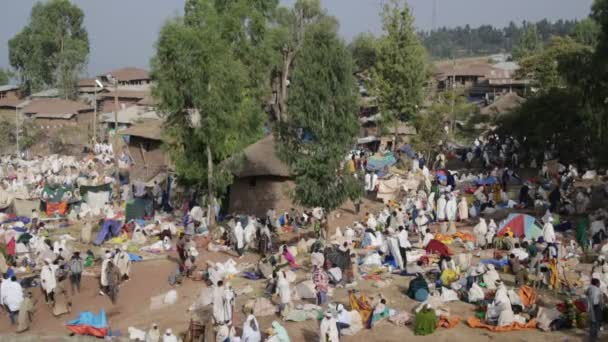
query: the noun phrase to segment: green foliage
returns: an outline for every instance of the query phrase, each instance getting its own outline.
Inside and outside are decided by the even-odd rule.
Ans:
[[[578,43],[589,46],[595,47],[598,41],[600,32],[600,26],[594,19],[588,18],[577,23],[574,29],[572,36]]]
[[[38,2],[33,6],[28,25],[19,33],[9,41],[9,55],[10,63],[18,73],[26,92],[37,91],[55,86],[61,89],[65,97],[72,98],[76,96],[76,90],[79,73],[85,68],[89,51],[89,44],[88,35],[83,25],[84,17],[82,10],[68,0],[53,0],[44,3]]]
[[[377,41],[376,37],[372,33],[366,32],[368,33],[362,33],[356,36],[353,40],[349,46],[349,48],[351,51],[357,71],[362,71],[369,70],[375,65],[377,57],[378,52]]]
[[[535,84],[539,86],[541,91],[531,98],[517,111],[501,120],[499,127],[505,133],[526,137],[530,143],[526,145],[543,147],[549,144],[555,144],[563,160],[578,161],[594,167],[608,165],[608,156],[603,148],[608,142],[608,111],[606,107],[608,100],[608,36],[608,0],[595,0],[591,17],[600,27],[596,49],[581,42],[593,42],[589,39],[580,39],[576,41],[570,38],[554,39],[548,49],[522,61],[523,71],[533,77]]]
[[[567,21],[559,20],[552,23],[545,19],[536,23],[529,23],[525,22],[521,25],[517,25],[512,21],[507,27],[501,28],[497,28],[490,25],[483,25],[476,28],[472,28],[468,25],[462,27],[448,28],[444,27],[436,30],[423,32],[419,33],[424,45],[427,49],[432,57],[439,59],[467,57],[472,56],[481,56],[512,51],[514,46],[519,40],[527,25],[531,24],[536,26],[544,44],[548,43],[552,36],[565,36],[573,34],[577,21]]]
[[[12,74],[9,70],[5,70],[0,68],[0,86],[9,84]]]
[[[543,51],[527,57],[521,60],[521,69],[517,70],[517,75],[522,78],[531,80],[533,86],[539,88],[542,93],[554,88],[562,88],[568,85],[564,76],[571,71],[578,73],[579,69],[576,65],[574,70],[565,67],[577,54],[591,54],[593,50],[589,47],[581,44],[569,37],[554,37],[549,44]]]
[[[372,71],[373,92],[378,98],[380,111],[385,119],[389,122],[395,123],[401,119],[413,117],[422,103],[425,95],[425,86],[429,78],[429,70],[426,52],[414,30],[414,20],[409,8],[405,2],[398,0],[393,0],[384,6],[382,14],[384,35],[378,39],[378,54],[376,64]]]
[[[444,124],[446,120],[446,114],[437,107],[432,107],[426,112],[418,114],[413,120],[414,126],[417,131],[417,135],[413,137],[412,145],[414,149],[423,153],[429,159],[433,152],[437,150],[439,144],[447,138],[444,128]]]
[[[333,18],[325,17],[307,30],[302,49],[296,60],[290,84],[289,109],[288,119],[279,128],[278,132],[280,156],[287,162],[296,181],[295,200],[303,205],[311,207],[319,206],[330,210],[338,207],[348,198],[354,199],[361,195],[362,187],[357,179],[342,172],[341,165],[343,159],[353,144],[358,131],[356,86],[353,74],[353,64],[351,56],[344,43],[337,35],[337,25]]]
[[[152,61],[152,73],[156,83],[153,92],[160,101],[160,111],[168,114],[166,133],[170,152],[179,177],[189,184],[205,184],[215,192],[222,193],[231,181],[231,173],[226,164],[219,164],[261,136],[263,117],[261,101],[264,91],[262,77],[266,67],[263,50],[265,37],[263,18],[267,17],[272,9],[247,1],[218,2],[210,0],[197,0],[186,3],[186,18],[170,21],[162,28],[157,44],[156,54]],[[218,168],[214,171],[208,168],[209,164]]]
[[[524,27],[524,30],[518,40],[514,48],[513,47],[512,55],[515,60],[520,60],[535,54],[537,53],[542,49],[543,45],[542,37],[538,30],[536,25],[531,24]]]

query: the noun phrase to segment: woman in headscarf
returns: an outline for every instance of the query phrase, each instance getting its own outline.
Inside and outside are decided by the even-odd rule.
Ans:
[[[319,342],[339,342],[339,336],[337,327],[337,323],[335,319],[330,312],[326,312],[325,315],[320,324],[320,335]]]
[[[52,264],[51,259],[47,258],[44,260],[45,264],[42,268],[40,276],[41,282],[41,288],[44,294],[46,303],[50,303],[54,302],[54,292],[57,285],[56,273],[57,266]]]
[[[285,317],[289,311],[291,303],[291,290],[288,282],[283,271],[279,271],[278,274],[278,279],[276,288],[276,292],[279,297],[279,305],[280,311],[282,316]]]
[[[464,221],[468,220],[469,216],[469,210],[467,200],[465,196],[462,196],[460,201],[458,204],[458,214],[460,221]]]
[[[488,230],[488,228],[486,222],[484,218],[480,218],[480,220],[478,224],[474,227],[474,233],[476,237],[476,242],[478,247],[480,248],[484,248],[487,244],[486,237]]]
[[[445,221],[446,219],[446,208],[447,202],[444,194],[441,194],[437,202],[437,220],[440,221]]]
[[[240,221],[238,221],[235,226],[233,232],[235,240],[234,242],[236,251],[237,252],[239,257],[242,257],[243,253],[244,245],[244,240],[245,236],[244,235],[244,231]]]
[[[450,195],[446,205],[446,214],[448,221],[452,222],[456,221],[457,209],[457,205],[456,198],[452,195]]]
[[[272,326],[273,334],[265,341],[270,342],[290,342],[290,339],[288,334],[285,328],[278,323],[277,321],[273,321]]]
[[[251,314],[249,314],[243,326],[243,334],[241,340],[243,342],[261,342],[261,334],[260,330],[259,325],[256,318]]]

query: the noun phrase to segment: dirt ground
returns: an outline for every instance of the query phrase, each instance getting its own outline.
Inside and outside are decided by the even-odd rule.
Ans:
[[[21,335],[13,335],[15,327],[9,325],[8,316],[3,312],[0,316],[0,341],[34,341],[93,340],[81,337],[69,337],[69,332],[63,324],[77,316],[79,312],[105,310],[111,330],[120,332],[125,340],[130,326],[146,330],[154,323],[158,323],[161,329],[172,328],[174,332],[182,334],[187,330],[191,314],[187,311],[205,285],[202,281],[186,279],[182,285],[174,287],[169,285],[167,279],[176,267],[174,252],[151,260],[132,264],[131,279],[121,286],[117,305],[112,305],[108,297],[99,295],[98,278],[91,276],[83,277],[82,292],[70,298],[73,305],[71,313],[60,317],[54,317],[51,313],[51,308],[44,303],[44,298],[39,288],[32,289],[37,305],[31,330]],[[484,330],[468,328],[464,320],[473,314],[473,306],[462,302],[449,303],[450,312],[462,319],[459,325],[452,329],[439,329],[431,335],[424,337],[414,336],[412,326],[398,327],[385,320],[376,324],[372,330],[363,330],[355,336],[341,338],[343,342],[366,341],[453,341],[457,342],[484,341],[585,341],[586,331],[576,330],[547,333],[536,330],[502,333],[492,333]],[[381,293],[387,299],[389,308],[411,312],[419,304],[404,294],[411,278],[392,275],[390,285],[381,289],[374,287],[372,281],[358,280],[357,289],[371,297],[376,297]],[[369,212],[378,212],[383,204],[373,201],[365,200],[358,216],[351,203],[331,214],[330,227],[345,227]],[[255,291],[238,297],[235,315],[235,321],[238,334],[246,317],[241,308],[248,300],[261,296],[265,285],[265,280],[251,281],[241,278],[235,278],[230,282],[236,290],[250,284]],[[291,341],[318,341],[319,322],[306,321],[301,323],[281,322],[289,333]],[[200,255],[197,261],[199,268],[206,269],[206,261],[222,262],[232,258],[239,264],[255,264],[259,258],[256,253],[248,253],[241,260],[228,253],[216,253],[200,250]],[[178,294],[177,304],[154,310],[150,309],[150,299],[174,288]],[[348,289],[336,288],[331,299],[335,303],[348,304]],[[277,316],[257,317],[264,332],[275,319],[281,321]],[[540,297],[544,303],[554,303],[559,300],[555,295],[541,292]],[[309,269],[305,268],[297,272],[297,282],[305,280]],[[298,236],[294,234],[285,234],[280,237],[284,240],[297,241]],[[501,274],[506,283],[512,286],[512,276]],[[77,228],[72,227],[63,231],[75,235]],[[305,256],[299,263],[306,266],[310,257]],[[472,222],[467,225],[461,225],[459,229],[471,229]],[[608,333],[604,333],[602,341],[608,341]],[[86,246],[77,246],[82,250],[86,250]]]
[[[182,333],[186,331],[190,317],[188,308],[198,295],[205,284],[199,281],[187,280],[180,286],[174,287],[178,293],[178,300],[176,304],[155,310],[150,310],[150,298],[164,293],[172,289],[166,279],[176,266],[172,257],[142,262],[133,264],[131,280],[121,286],[117,305],[113,306],[108,298],[98,294],[98,279],[86,276],[83,280],[83,291],[71,298],[73,304],[72,313],[59,317],[53,317],[50,308],[46,305],[39,289],[33,289],[34,297],[37,301],[33,324],[27,333],[17,336],[10,333],[15,329],[10,326],[7,315],[2,315],[0,321],[1,341],[38,341],[42,335],[45,341],[75,340],[67,337],[69,333],[64,323],[76,317],[78,312],[106,310],[108,320],[112,330],[117,330],[126,335],[130,326],[146,329],[153,323],[158,323],[161,329],[171,328],[176,332]],[[401,341],[405,340],[424,341],[537,341],[582,341],[586,332],[578,330],[556,333],[545,333],[535,330],[495,334],[482,330],[469,328],[464,321],[451,330],[439,329],[432,335],[425,337],[414,337],[412,327],[398,327],[385,320],[379,323],[371,330],[365,330],[352,337],[344,337],[341,341]],[[357,288],[362,292],[374,297],[381,293],[387,298],[389,307],[410,312],[419,304],[404,295],[411,278],[392,275],[392,282],[388,287],[381,289],[375,288],[371,281],[359,280]],[[252,293],[237,297],[235,320],[239,332],[245,317],[241,309],[248,300],[261,295],[265,284],[264,280],[250,281],[237,277],[231,283],[236,290],[250,284],[255,289]],[[307,321],[300,323],[282,323],[288,330],[292,341],[311,341],[318,340],[318,322]],[[448,304],[452,314],[465,319],[472,314],[473,306],[460,302]],[[234,256],[223,253],[202,252],[198,262],[202,267],[205,260],[222,261]],[[347,304],[347,289],[337,287],[332,298],[333,302]],[[263,330],[267,329],[276,316],[258,317]],[[258,255],[248,253],[239,263],[256,263]],[[297,273],[298,281],[305,280],[307,270],[302,270]]]

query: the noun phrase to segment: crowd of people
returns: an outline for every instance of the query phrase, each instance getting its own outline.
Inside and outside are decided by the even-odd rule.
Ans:
[[[204,204],[196,190],[187,195],[168,178],[166,184],[131,181],[125,172],[115,172],[113,151],[105,146],[96,146],[95,155],[79,160],[73,157],[54,156],[26,161],[12,158],[2,158],[0,199],[7,203],[16,198],[38,198],[47,203],[57,194],[44,191],[50,185],[71,186],[75,191],[61,194],[60,201],[80,204],[68,206],[63,215],[83,225],[77,242],[91,246],[93,226],[111,233],[86,251],[77,250],[68,236],[49,237],[50,228],[44,224],[58,215],[37,210],[27,219],[4,213],[0,220],[6,248],[1,257],[0,302],[18,333],[29,329],[34,306],[32,288],[38,287],[54,316],[71,313],[71,296],[81,291],[81,280],[85,269],[98,269],[99,293],[115,304],[121,289],[129,281],[134,244],[138,250],[177,254],[176,270],[168,278],[172,286],[202,276],[210,287],[210,321],[217,341],[260,341],[265,332],[268,341],[290,341],[285,324],[301,313],[302,287],[307,288],[319,316],[319,341],[336,342],[344,335],[353,335],[363,328],[371,329],[382,319],[399,320],[407,315],[382,295],[369,299],[357,285],[368,280],[385,281],[378,273],[410,278],[406,296],[420,303],[414,313],[414,334],[429,335],[439,326],[451,327],[459,321],[449,317],[443,306],[452,301],[465,301],[483,309],[483,318],[466,322],[502,328],[526,327],[533,322],[553,330],[582,327],[586,318],[592,339],[597,338],[608,293],[608,248],[605,224],[608,214],[604,210],[590,211],[592,190],[575,186],[580,177],[576,167],[544,162],[537,175],[525,180],[515,172],[526,158],[517,139],[492,136],[476,141],[460,158],[470,166],[479,163],[484,171],[457,172],[448,170],[448,161],[458,156],[450,151],[440,152],[430,167],[420,154],[396,158],[408,167],[405,177],[417,180],[416,187],[402,189],[398,197],[385,202],[380,211],[364,213],[346,227],[329,227],[329,215],[320,208],[279,212],[270,207],[264,217],[234,214],[223,218],[217,199]],[[207,235],[210,247],[229,252],[238,259],[253,251],[261,258],[252,276],[266,281],[264,293],[278,315],[268,331],[263,331],[253,310],[248,310],[241,330],[237,332],[237,290],[232,287],[226,267],[218,262],[201,269],[197,238]],[[572,300],[564,303],[567,310],[547,321],[534,298],[544,289],[565,291]],[[387,167],[380,172],[369,171],[359,154],[348,159],[354,173],[365,170],[362,181],[371,200],[382,178],[394,176]],[[89,209],[78,193],[78,187],[120,184],[107,201]],[[495,218],[518,212],[543,212],[523,233]],[[147,220],[127,219],[127,204],[135,200],[150,202],[150,208],[144,210]],[[178,337],[168,328],[163,335],[155,324],[140,338],[149,341],[178,341]],[[576,267],[589,252],[599,255],[589,274]],[[348,304],[332,300],[335,288],[350,288]],[[296,245],[284,244],[281,236],[292,233],[302,238]],[[119,157],[121,170],[129,169],[130,157],[124,150]],[[221,223],[211,229],[209,215]],[[108,237],[119,247],[104,247]],[[576,309],[583,298],[586,312]],[[576,214],[580,219],[576,227],[570,220]],[[514,197],[512,187],[521,189]],[[566,273],[577,274],[575,281]],[[306,279],[295,284],[296,277]]]

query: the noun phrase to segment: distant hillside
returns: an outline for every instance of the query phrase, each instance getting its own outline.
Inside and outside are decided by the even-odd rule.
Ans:
[[[503,28],[496,28],[490,25],[484,25],[477,28],[472,28],[468,25],[463,27],[449,28],[442,28],[431,31],[424,31],[419,33],[423,43],[433,58],[438,59],[446,58],[489,55],[504,52],[510,52],[517,43],[521,34],[527,25],[536,25],[538,31],[545,42],[548,42],[551,36],[566,36],[572,34],[577,23],[577,20],[559,20],[555,22],[550,22],[546,19],[536,23],[524,22],[520,26],[511,21],[510,26]]]

